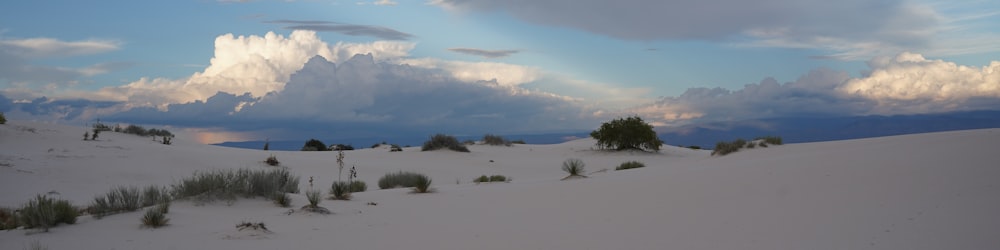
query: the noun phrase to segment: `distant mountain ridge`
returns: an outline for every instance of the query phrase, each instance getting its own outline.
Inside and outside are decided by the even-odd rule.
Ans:
[[[774,135],[782,137],[785,143],[794,143],[841,140],[910,134],[1000,127],[1000,111],[965,111],[934,114],[879,116],[819,117],[794,117],[774,118],[723,123],[723,122],[687,126],[679,128],[665,128],[657,129],[658,134],[667,144],[688,146],[693,145],[711,149],[717,141],[728,141],[738,138],[751,139],[758,136]]]
[[[730,141],[738,138],[751,139],[755,137],[772,135],[782,137],[785,143],[796,143],[841,140],[932,132],[990,128],[1000,128],[1000,111],[964,111],[947,113],[908,115],[880,116],[812,117],[801,116],[700,124],[674,128],[655,128],[659,136],[666,144],[678,146],[697,146],[708,149],[714,147],[715,143],[721,141]],[[349,144],[357,148],[365,148],[384,141],[402,146],[420,146],[430,135],[386,138],[343,138],[321,139],[326,144]],[[574,133],[557,133],[526,135],[503,135],[510,140],[523,140],[530,144],[553,144],[575,139],[588,137],[590,130]],[[300,150],[306,140],[270,141],[270,150]],[[246,141],[244,142],[226,142],[215,145],[231,147],[257,149],[262,149],[265,141]],[[455,136],[460,140],[480,140],[482,136]]]

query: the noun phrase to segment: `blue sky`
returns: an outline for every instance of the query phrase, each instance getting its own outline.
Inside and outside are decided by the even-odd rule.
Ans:
[[[709,122],[797,115],[882,115],[996,109],[1000,95],[1000,3],[993,1],[748,1],[732,0],[690,1],[451,0],[407,1],[200,1],[11,1],[0,4],[0,110],[13,118],[45,120],[80,124],[100,118],[122,122],[192,128],[224,135],[229,139],[258,139],[264,137],[300,137],[307,133],[379,135],[405,126],[401,133],[523,133],[586,130],[596,127],[600,121],[637,113],[661,128]],[[287,128],[288,119],[324,129]],[[293,106],[317,106],[314,111]],[[372,56],[352,57],[356,52]]]

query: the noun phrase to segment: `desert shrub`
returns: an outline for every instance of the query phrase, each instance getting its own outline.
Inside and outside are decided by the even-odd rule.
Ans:
[[[172,186],[173,198],[193,198],[200,201],[206,202],[220,199],[230,201],[235,200],[237,196],[252,197],[271,197],[275,192],[292,193],[298,193],[299,177],[292,175],[287,169],[278,169],[256,170],[242,169],[217,170],[206,172],[199,172],[188,178],[183,179]]]
[[[489,181],[492,182],[504,182],[508,180],[508,178],[502,175],[493,175],[489,177]]]
[[[50,227],[54,227],[60,223],[70,224],[74,224],[78,215],[76,208],[72,206],[70,202],[65,200],[58,200],[47,197],[43,195],[38,195],[35,199],[31,200],[20,209],[18,221],[25,229],[40,228],[47,233]]]
[[[271,155],[264,161],[267,165],[272,166],[276,166],[280,165],[280,163],[276,158],[276,156],[272,155]]]
[[[290,197],[287,193],[281,192],[277,192],[273,194],[271,199],[272,199],[275,204],[281,207],[289,207],[291,202],[291,198]]]
[[[477,183],[490,182],[490,177],[486,176],[488,175],[483,175],[479,177],[478,177],[473,180],[473,182]]]
[[[615,168],[615,170],[622,170],[645,167],[646,166],[642,163],[637,161],[627,161],[629,162],[624,162]]]
[[[332,145],[330,146],[330,150],[335,151],[350,151],[355,149],[352,145],[338,144],[334,145]]]
[[[0,207],[0,230],[6,230],[15,229],[21,226],[16,215],[13,209],[5,207]]]
[[[301,150],[302,151],[327,151],[328,149],[326,145],[322,142],[316,139],[309,139],[304,145]]]
[[[500,146],[498,145],[510,146],[511,144],[512,143],[501,136],[489,134],[485,134],[483,138],[483,142],[487,145],[488,145]]]
[[[379,179],[378,183],[379,189],[387,189],[405,187],[415,187],[417,180],[423,174],[408,172],[401,171],[396,173],[388,173]]]
[[[7,121],[3,112],[0,112],[0,124],[5,124]]]
[[[441,134],[436,134],[423,144],[422,151],[430,151],[447,148],[448,149],[459,152],[471,152],[464,145],[460,144],[456,138],[452,136]]]
[[[747,142],[742,139],[737,139],[731,142],[718,142],[713,150],[712,155],[720,155],[720,156],[729,154],[738,151],[745,146]]]
[[[583,176],[585,165],[581,159],[571,158],[564,161],[562,165],[562,170],[570,174],[570,176]]]
[[[693,145],[692,146],[688,146],[687,148],[695,150],[698,150],[703,149],[699,146]]]
[[[399,145],[393,144],[390,147],[390,152],[399,152],[403,151],[401,147]]]
[[[751,149],[755,148],[757,145],[757,143],[751,142],[747,144],[746,143],[746,148]]]
[[[265,224],[262,222],[252,222],[244,221],[236,225],[236,227],[239,231],[246,230],[258,230],[269,231]]]
[[[367,190],[367,184],[363,181],[358,180],[354,180],[349,182],[351,183],[350,184],[348,190],[353,193],[358,192],[363,192]]]
[[[422,174],[418,174],[415,178],[415,182],[412,190],[413,190],[414,193],[426,193],[433,192],[433,189],[430,187],[432,182],[432,179],[427,176]]]
[[[341,181],[335,181],[332,185],[329,193],[334,196],[331,198],[338,200],[350,200],[351,196],[350,187],[351,184],[349,182]]]
[[[141,218],[141,222],[144,227],[157,228],[164,226],[166,226],[169,220],[161,210],[156,208],[151,208],[146,210],[145,214]]]
[[[663,143],[657,136],[652,126],[645,122],[637,115],[632,117],[615,119],[609,122],[603,123],[599,129],[592,132],[590,136],[597,140],[598,146],[603,149],[626,150],[630,149],[658,151]]]
[[[766,142],[760,141],[762,142],[759,142],[758,146],[762,147],[766,147],[764,148],[768,147],[768,144]]]
[[[171,197],[168,189],[155,186],[150,186],[145,188],[142,195],[142,206],[146,207],[170,202]]]
[[[101,218],[107,215],[124,212],[137,210],[142,207],[143,195],[137,187],[133,186],[119,186],[114,188],[103,196],[96,197],[89,208],[91,214],[96,218]]]
[[[526,142],[522,139],[520,139],[518,140],[509,141],[512,143],[510,144],[526,144]]]
[[[305,192],[306,196],[309,203],[308,207],[315,208],[319,208],[318,204],[320,203],[322,197],[321,196],[320,192],[316,190],[310,190]]]
[[[782,138],[777,136],[765,136],[761,137],[758,137],[753,140],[761,140],[765,143],[773,145],[782,145],[783,143]]]
[[[40,241],[36,240],[32,240],[29,244],[29,245],[24,248],[26,250],[48,250],[48,247],[44,246]]]

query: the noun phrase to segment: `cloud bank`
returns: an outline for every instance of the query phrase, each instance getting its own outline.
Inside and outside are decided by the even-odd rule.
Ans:
[[[408,40],[414,37],[413,35],[393,29],[381,26],[365,25],[348,24],[324,21],[306,20],[283,20],[266,21],[265,23],[292,24],[283,28],[293,30],[308,30],[320,32],[333,32],[351,36],[367,36],[385,40]]]
[[[544,25],[573,28],[621,39],[649,41],[662,39],[728,41],[748,46],[758,46],[792,48],[812,48],[832,51],[831,57],[856,60],[884,53],[898,53],[905,49],[923,48],[931,37],[940,29],[944,21],[934,10],[911,1],[894,0],[884,1],[851,0],[841,1],[806,0],[782,0],[760,1],[725,0],[690,1],[678,0],[656,1],[635,0],[613,1],[591,0],[518,0],[502,1],[480,0],[436,0],[431,2],[450,10],[484,12],[502,12],[526,21]]]
[[[970,67],[940,60],[929,60],[918,54],[902,53],[894,57],[879,57],[869,61],[870,73],[860,78],[852,78],[845,72],[838,72],[826,69],[813,70],[795,81],[782,84],[770,78],[735,91],[719,88],[691,88],[678,97],[664,97],[651,104],[632,108],[627,111],[651,117],[660,125],[683,125],[698,122],[731,121],[776,117],[801,116],[829,116],[913,114],[976,110],[996,110],[1000,105],[1000,62],[995,61],[981,68]]]

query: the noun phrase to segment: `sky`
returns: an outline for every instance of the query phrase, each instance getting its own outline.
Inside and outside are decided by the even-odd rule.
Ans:
[[[795,116],[893,115],[1000,109],[1000,1],[741,0],[665,1],[522,0],[228,1],[188,1],[6,1],[0,4],[0,110],[9,118],[84,125],[97,120],[183,129],[202,134],[201,142],[290,138],[365,136],[442,133],[469,135],[590,131],[609,119],[637,114],[657,127],[678,127],[701,123]]]

